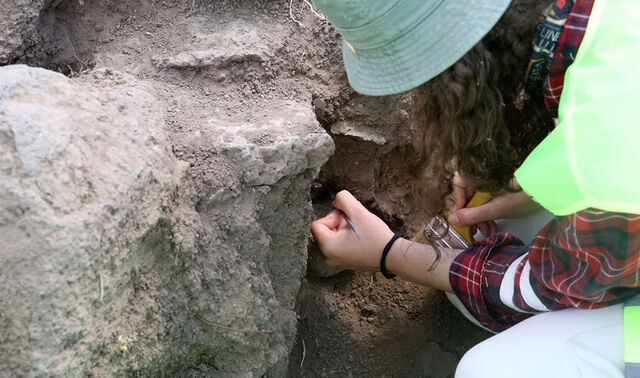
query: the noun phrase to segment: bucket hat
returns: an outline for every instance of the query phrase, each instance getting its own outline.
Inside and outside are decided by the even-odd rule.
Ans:
[[[314,4],[332,23],[343,37],[343,59],[350,84],[357,92],[368,95],[386,95],[402,92],[417,87],[450,67],[478,42],[497,22],[512,0],[313,0]]]

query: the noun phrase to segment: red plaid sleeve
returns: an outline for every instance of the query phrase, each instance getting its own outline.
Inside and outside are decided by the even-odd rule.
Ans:
[[[531,267],[530,282],[541,301],[551,310],[565,307],[598,308],[622,302],[640,292],[640,215],[608,212],[595,209],[587,209],[572,215],[554,218],[536,237],[531,247],[528,260]]]
[[[474,243],[472,247],[460,253],[451,264],[449,278],[454,293],[474,317],[484,326],[493,331],[500,332],[532,315],[520,311],[516,311],[503,304],[499,294],[501,281],[507,270],[515,261],[528,252],[528,248],[515,236],[504,233],[496,233],[485,239]]]
[[[545,86],[544,101],[546,106],[552,110],[556,110],[559,104],[560,96],[563,89],[566,70],[575,60],[580,44],[584,36],[594,0],[576,0],[563,27],[553,53],[553,57],[549,67],[548,77]],[[557,0],[557,3],[564,3],[566,0]]]
[[[450,268],[450,281],[454,292],[473,316],[484,326],[495,331],[501,331],[536,313],[570,307],[599,308],[622,302],[640,292],[640,215],[606,212],[594,209],[588,209],[571,215],[555,218],[540,231],[529,248],[523,245],[517,238],[507,234],[499,233],[479,242],[457,256]]]

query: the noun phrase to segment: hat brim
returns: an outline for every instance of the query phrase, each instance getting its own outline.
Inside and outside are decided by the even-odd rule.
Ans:
[[[383,46],[366,49],[356,49],[354,53],[344,40],[343,44],[343,58],[349,81],[354,90],[362,94],[375,96],[395,94],[412,89],[428,81],[450,67],[463,56],[494,27],[512,0],[444,0],[436,11],[409,31]]]

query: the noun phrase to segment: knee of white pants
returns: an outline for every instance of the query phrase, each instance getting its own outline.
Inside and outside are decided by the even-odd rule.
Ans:
[[[475,346],[464,354],[456,369],[455,378],[498,378],[494,368],[499,361],[495,361],[497,354],[492,345],[483,342]]]
[[[513,377],[561,377],[565,378],[592,377],[622,377],[622,305],[616,305],[605,309],[591,310],[567,309],[535,316],[477,345],[466,353],[460,362],[456,371],[456,378],[479,378],[490,377],[494,378]]]

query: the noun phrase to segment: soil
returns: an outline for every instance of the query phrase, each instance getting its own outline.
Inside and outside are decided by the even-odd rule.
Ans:
[[[375,377],[400,378],[419,377],[441,378],[452,377],[457,363],[467,349],[491,335],[472,324],[453,307],[442,292],[395,279],[388,280],[378,273],[355,273],[346,271],[330,278],[310,278],[305,281],[299,299],[299,330],[289,366],[289,377]]]
[[[29,53],[26,63],[60,71],[71,76],[94,67],[105,66],[130,73],[150,86],[167,111],[165,116],[176,157],[189,163],[202,180],[225,181],[227,176],[200,135],[207,133],[207,119],[238,123],[262,117],[285,101],[292,100],[312,105],[319,121],[336,140],[336,154],[323,169],[313,191],[314,197],[327,187],[349,189],[369,207],[395,228],[416,228],[411,216],[416,200],[407,189],[405,156],[414,152],[415,124],[420,120],[418,94],[374,98],[357,95],[350,89],[342,66],[340,37],[328,22],[315,16],[303,1],[213,1],[194,0],[168,1],[62,0],[44,12],[39,25],[41,44]],[[446,377],[452,375],[457,362],[464,352],[489,335],[464,319],[448,302],[442,293],[396,280],[386,280],[377,274],[343,272],[331,278],[308,278],[303,284],[298,301],[299,322],[296,344],[291,356],[288,377]],[[268,47],[263,54],[249,54],[211,65],[190,64],[170,66],[156,63],[209,48],[210,36],[226,33],[255,33],[260,43]]]

